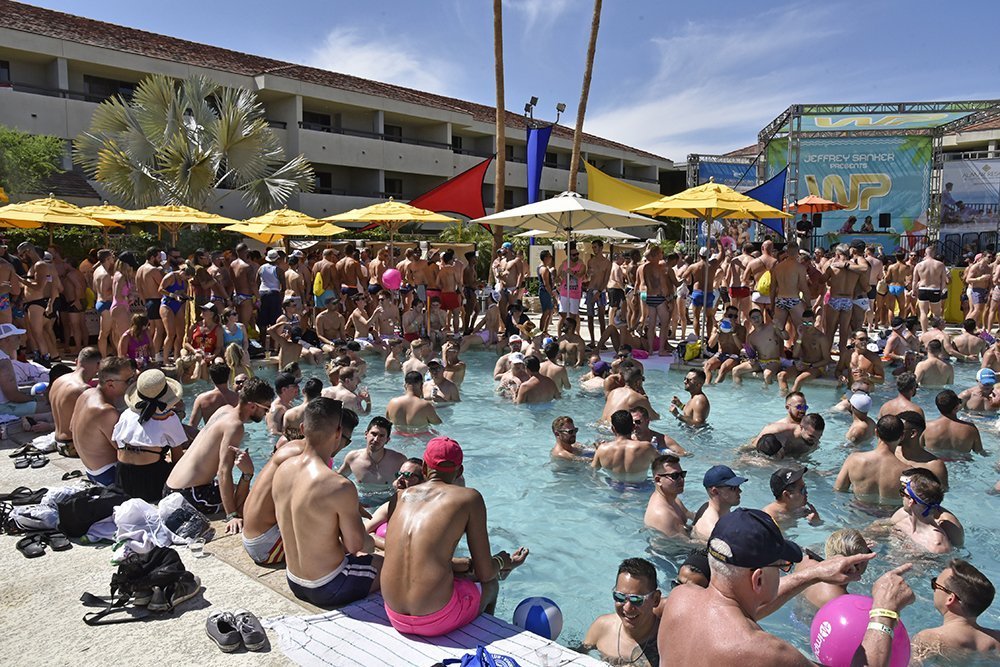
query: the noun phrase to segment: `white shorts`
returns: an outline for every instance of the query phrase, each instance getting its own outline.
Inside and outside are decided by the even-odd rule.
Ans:
[[[758,304],[771,304],[771,297],[768,295],[761,295],[758,291],[754,291],[751,296],[752,302]]]
[[[581,299],[576,297],[576,299],[565,296],[559,296],[559,312],[573,315],[577,315],[579,314]]]

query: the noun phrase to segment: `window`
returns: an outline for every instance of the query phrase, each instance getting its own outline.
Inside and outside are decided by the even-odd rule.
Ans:
[[[511,189],[505,189],[504,194],[504,208],[506,209],[515,208],[514,199],[514,191]]]
[[[115,80],[96,76],[84,75],[84,92],[89,97],[103,100],[118,95],[130,100],[134,92],[135,83]]]
[[[551,167],[557,167],[558,163],[557,154],[553,152],[546,152],[544,160],[544,166]]]
[[[0,83],[8,83],[11,81],[10,74],[10,65],[8,61],[0,60]]]
[[[386,141],[390,141],[401,142],[402,138],[402,127],[400,126],[386,124],[383,127],[383,136]]]
[[[385,194],[389,196],[397,197],[401,197],[403,193],[403,186],[402,179],[398,178],[385,178],[384,182]]]
[[[514,160],[514,146],[509,144],[505,145],[505,156],[507,160]]]
[[[302,128],[323,131],[329,131],[331,126],[331,118],[329,114],[307,111],[303,111],[302,118]]]
[[[332,194],[332,173],[316,171],[315,174],[315,192],[321,194]]]
[[[454,151],[459,152],[463,149],[463,138],[460,136],[455,136],[453,135],[451,144]]]

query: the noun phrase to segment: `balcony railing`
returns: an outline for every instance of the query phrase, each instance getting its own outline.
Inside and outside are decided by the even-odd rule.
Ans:
[[[269,127],[276,129],[287,129],[287,123],[283,121],[279,121],[270,119],[267,119],[267,123]]]
[[[300,121],[298,126],[302,129],[366,138],[405,144],[452,150],[451,143],[438,142],[404,137],[398,135],[343,128],[330,125],[310,122]]]
[[[34,94],[95,103],[99,103],[109,98],[110,96],[93,95],[88,93],[64,89],[44,87],[20,82],[2,82],[0,87],[10,88],[18,92],[22,92],[30,94]]]

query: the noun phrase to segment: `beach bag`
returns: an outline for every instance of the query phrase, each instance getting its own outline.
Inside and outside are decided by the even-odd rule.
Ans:
[[[500,654],[493,654],[486,650],[485,646],[479,645],[474,654],[467,654],[460,658],[451,658],[440,661],[444,665],[459,665],[459,667],[521,667],[512,657]]]
[[[696,341],[692,342],[688,342],[685,347],[684,354],[684,361],[691,361],[701,356],[702,350],[702,341]]]
[[[93,486],[56,502],[59,518],[58,529],[69,537],[81,537],[86,535],[92,525],[97,522],[112,516],[115,508],[125,502],[128,498],[121,492],[111,488],[102,486]]]
[[[323,295],[324,291],[324,287],[322,273],[317,272],[314,278],[312,289],[314,296],[319,297]]]
[[[80,601],[87,606],[106,606],[102,611],[85,614],[83,621],[92,626],[133,622],[141,620],[152,614],[148,609],[127,608],[128,614],[124,618],[107,619],[106,617],[117,612],[126,611],[127,602],[138,592],[150,591],[155,587],[162,589],[167,604],[172,599],[174,587],[182,581],[194,582],[194,575],[187,571],[176,551],[169,547],[155,547],[147,553],[131,553],[119,564],[118,569],[112,576],[110,587],[110,596],[103,597],[84,592]]]
[[[770,295],[772,278],[770,270],[764,272],[754,288],[760,295],[765,296]]]

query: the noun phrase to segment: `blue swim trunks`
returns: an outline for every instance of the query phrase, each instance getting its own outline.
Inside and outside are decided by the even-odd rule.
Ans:
[[[373,556],[368,554],[360,556],[347,554],[339,567],[328,575],[317,580],[311,581],[298,578],[290,572],[286,572],[289,588],[296,597],[322,608],[330,608],[342,606],[367,597],[377,573],[373,564]]]
[[[701,290],[693,290],[691,294],[692,304],[697,307],[702,307],[705,302],[705,293]],[[714,291],[707,294],[707,307],[711,309],[714,305],[716,297]]]

